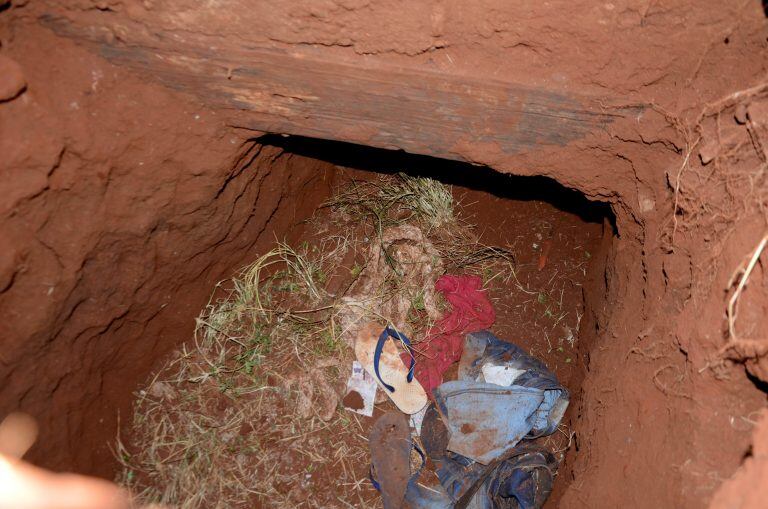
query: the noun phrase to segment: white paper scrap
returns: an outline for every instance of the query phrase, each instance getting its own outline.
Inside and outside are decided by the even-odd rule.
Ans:
[[[373,377],[369,375],[358,361],[353,361],[352,366],[352,372],[347,382],[347,388],[346,393],[342,401],[345,409],[368,417],[372,416],[377,388],[377,384]]]
[[[411,435],[420,436],[423,420],[425,416],[426,411],[430,404],[426,404],[421,410],[416,413],[409,416],[409,420],[410,426],[413,430]]]
[[[481,369],[485,382],[502,386],[509,386],[521,375],[527,371],[506,366],[503,365],[499,366],[489,363],[483,365]]]

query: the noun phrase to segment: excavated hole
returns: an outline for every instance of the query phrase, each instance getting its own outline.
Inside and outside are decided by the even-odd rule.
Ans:
[[[353,180],[370,180],[400,171],[412,176],[429,177],[451,186],[458,215],[473,225],[483,244],[509,249],[514,255],[515,278],[509,278],[509,273],[487,274],[486,279],[507,280],[488,286],[498,316],[491,330],[500,338],[513,342],[545,362],[571,392],[571,404],[560,429],[544,443],[556,452],[561,465],[550,504],[554,506],[571,478],[570,459],[578,450],[579,423],[575,410],[579,406],[580,388],[589,366],[589,354],[597,331],[593,310],[604,306],[606,257],[615,233],[615,220],[608,204],[589,201],[579,192],[565,188],[550,178],[509,176],[491,169],[443,160],[340,143],[290,137],[265,136],[256,140],[257,145],[276,147],[297,166],[306,165],[322,167],[324,185],[317,188],[317,193],[332,195],[333,191]],[[306,497],[323,496],[329,485],[293,487],[290,481],[280,488],[281,496],[294,490]],[[312,236],[312,225],[302,230],[275,231],[275,239],[289,238],[296,246]],[[281,196],[279,209],[294,210],[295,222],[310,218],[312,214],[301,217],[302,204],[293,196]],[[313,471],[311,457],[302,456],[289,467],[297,471]],[[367,471],[366,461],[356,464],[357,477],[364,478]],[[264,253],[252,251],[244,258],[248,263]],[[132,438],[129,426],[123,425],[129,450]],[[372,420],[361,418],[363,431],[367,432]],[[318,440],[337,440],[320,432],[315,434]],[[339,486],[334,496],[342,496],[349,487]],[[245,167],[243,173],[264,170],[256,167]],[[364,497],[375,498],[369,488]],[[151,379],[140,383],[146,389]],[[291,408],[281,408],[281,412],[291,412]],[[152,369],[156,369],[163,364],[158,361]],[[318,500],[319,507],[329,503]],[[232,275],[240,267],[231,267]]]
[[[488,168],[435,158],[342,143],[303,138],[264,136],[260,142],[281,147],[288,152],[333,163],[335,167],[333,180],[366,179],[397,172],[434,179],[451,186],[461,215],[476,226],[482,242],[488,245],[510,247],[515,254],[518,280],[524,288],[512,283],[491,290],[498,318],[491,330],[499,337],[514,343],[544,361],[571,393],[571,402],[560,429],[545,445],[556,451],[561,462],[554,489],[546,506],[554,507],[573,476],[570,463],[580,447],[578,414],[582,383],[589,370],[589,358],[598,330],[596,312],[606,305],[606,272],[611,244],[618,234],[614,215],[608,203],[590,201],[579,191],[566,188],[551,178],[507,175]]]

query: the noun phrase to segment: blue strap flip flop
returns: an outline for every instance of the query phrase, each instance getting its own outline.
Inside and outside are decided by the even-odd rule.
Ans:
[[[409,339],[392,327],[383,327],[375,323],[371,322],[363,325],[356,335],[355,344],[355,351],[358,361],[375,379],[381,388],[401,411],[410,415],[418,412],[425,407],[428,401],[426,393],[421,385],[414,377],[415,360]],[[397,343],[401,344],[410,357],[409,367],[404,364],[401,358]]]
[[[412,352],[410,340],[403,334],[388,326],[382,332],[379,337],[374,354],[374,370],[377,378],[384,388],[391,392],[395,392],[395,388],[383,381],[381,377],[379,367],[382,353],[386,342],[390,337],[401,341],[410,357],[410,363],[406,379],[408,383],[412,382],[414,376],[415,358]]]

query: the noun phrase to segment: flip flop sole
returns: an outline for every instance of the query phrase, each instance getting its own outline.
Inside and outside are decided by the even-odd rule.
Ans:
[[[411,475],[410,468],[410,452],[412,446],[408,422],[404,415],[395,412],[391,412],[381,416],[374,424],[370,432],[369,441],[373,469],[382,497],[384,509],[398,509],[402,508],[405,495]]]
[[[381,380],[376,379],[374,367],[374,354],[378,339],[383,327],[374,323],[366,323],[358,332],[355,343],[355,351],[358,361],[374,378],[382,389],[402,412],[410,415],[418,412],[427,404],[428,400],[426,393],[418,381],[414,379],[409,382],[407,381],[408,369],[403,363],[395,343],[391,341],[385,342],[379,364],[379,372]],[[383,380],[395,390],[390,392],[380,381]]]

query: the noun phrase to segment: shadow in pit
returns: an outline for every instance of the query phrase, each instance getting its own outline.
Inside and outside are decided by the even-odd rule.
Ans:
[[[428,156],[411,154],[403,151],[374,148],[345,142],[322,140],[297,136],[285,136],[268,134],[255,139],[257,143],[278,147],[289,152],[329,162],[335,165],[383,174],[402,172],[415,176],[429,177],[447,184],[489,193],[500,198],[522,201],[534,200],[548,202],[561,211],[576,214],[585,222],[601,223],[607,218],[613,230],[613,234],[617,235],[615,217],[608,203],[590,201],[578,190],[565,187],[555,180],[544,176],[520,176],[501,173],[487,166],[480,166]]]

